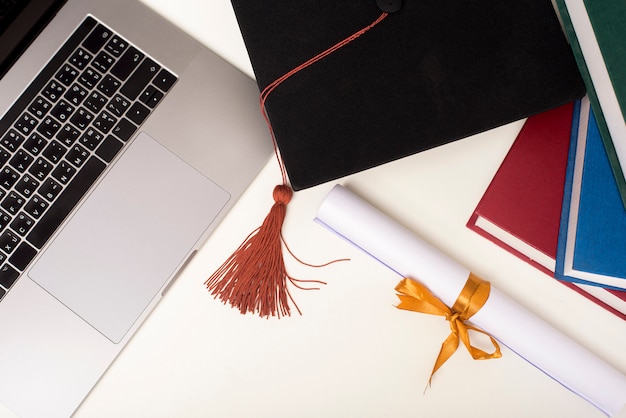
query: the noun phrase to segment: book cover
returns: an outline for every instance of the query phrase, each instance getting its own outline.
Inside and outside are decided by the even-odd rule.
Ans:
[[[292,188],[298,190],[351,174],[560,106],[582,96],[585,89],[572,53],[551,3],[543,0],[522,0],[511,2],[484,0],[480,2],[424,0],[403,2],[403,6],[358,38],[289,78],[270,94],[265,105]],[[375,1],[331,0],[304,0],[293,2],[231,0],[260,90],[281,76],[375,21],[381,14]]]
[[[626,2],[606,0],[556,0],[567,35],[586,86],[598,127],[602,136],[621,197],[623,203],[626,207],[626,85],[626,25]]]
[[[557,108],[528,118],[477,206],[468,223],[468,227],[489,238],[494,238],[509,251],[550,275],[554,272],[560,216],[574,104],[572,102]]]
[[[467,223],[467,227],[554,278],[560,219],[574,109],[574,102],[528,118]],[[591,286],[563,282],[567,286],[623,319],[626,319],[626,292],[608,290]]]
[[[556,277],[561,280],[621,289],[626,289],[626,212],[622,202],[590,103],[587,99],[583,98],[574,117],[564,193],[556,261]]]

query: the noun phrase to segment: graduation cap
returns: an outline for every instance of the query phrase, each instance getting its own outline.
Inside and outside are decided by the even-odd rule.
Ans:
[[[265,316],[290,314],[289,303],[293,302],[287,288],[288,281],[297,284],[287,273],[282,262],[281,228],[286,206],[294,190],[300,190],[320,184],[552,109],[583,96],[585,87],[551,2],[546,0],[519,0],[511,3],[498,0],[404,0],[403,4],[396,0],[305,0],[286,2],[271,0],[231,0],[261,93],[261,106],[273,138],[284,181],[274,191],[275,203],[262,226],[251,234],[242,245],[206,283],[212,294],[245,312],[255,312]]]

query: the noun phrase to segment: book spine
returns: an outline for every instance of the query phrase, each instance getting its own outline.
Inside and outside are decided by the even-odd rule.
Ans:
[[[587,94],[594,112],[603,143],[610,161],[611,168],[617,184],[624,207],[626,208],[626,179],[624,175],[624,170],[620,163],[603,113],[601,109],[599,98],[594,88],[593,82],[575,31],[565,0],[555,0],[565,32],[587,90]]]

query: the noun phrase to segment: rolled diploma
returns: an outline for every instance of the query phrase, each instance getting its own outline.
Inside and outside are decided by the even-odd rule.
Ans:
[[[482,308],[471,318],[471,322],[491,335],[503,344],[570,390],[588,401],[609,416],[619,412],[626,403],[626,377],[621,373],[525,309],[492,286],[489,299]],[[426,286],[448,306],[452,306],[468,278],[470,271],[457,263],[346,189],[338,185],[327,195],[318,212],[315,220],[342,237],[394,271],[400,276],[418,280]]]

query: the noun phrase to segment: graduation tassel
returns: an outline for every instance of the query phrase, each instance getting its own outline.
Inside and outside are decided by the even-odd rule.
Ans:
[[[286,213],[286,207],[294,193],[288,183],[286,171],[280,155],[272,127],[265,109],[265,103],[270,93],[291,76],[329,55],[360,36],[382,21],[388,14],[383,12],[374,22],[283,75],[269,85],[261,92],[260,99],[261,111],[267,123],[273,142],[275,154],[278,161],[282,177],[282,184],[276,186],[273,193],[274,203],[261,226],[252,232],[232,255],[205,282],[208,291],[215,297],[237,309],[243,314],[256,313],[263,317],[291,315],[290,302],[301,313],[288,288],[288,282],[300,289],[312,290],[318,287],[310,288],[303,287],[300,283],[310,283],[325,284],[324,282],[313,280],[299,280],[292,277],[287,273],[283,257],[283,248],[282,227]],[[336,260],[320,266],[314,266],[303,262],[295,257],[285,244],[288,252],[300,263],[313,267],[321,267],[340,260]]]
[[[287,287],[287,280],[299,287],[298,280],[289,276],[284,265],[282,254],[282,242],[281,231],[286,212],[286,206],[289,202],[293,193],[290,187],[283,185],[279,185],[274,188],[273,196],[275,201],[262,225],[250,234],[240,246],[229,258],[206,282],[207,287],[214,296],[218,297],[225,303],[229,303],[243,314],[248,313],[257,313],[262,317],[290,315],[290,310],[289,302],[293,300]]]

